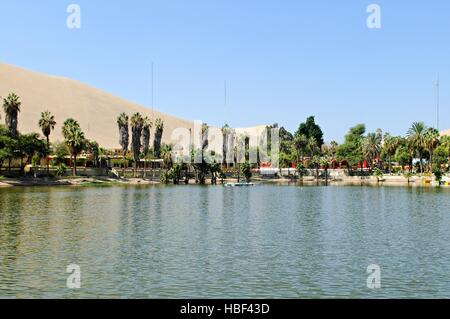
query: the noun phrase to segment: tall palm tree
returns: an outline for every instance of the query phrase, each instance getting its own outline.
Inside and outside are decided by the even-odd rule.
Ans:
[[[50,144],[49,137],[51,133],[51,131],[55,129],[56,123],[54,116],[48,111],[46,111],[41,113],[41,117],[38,123],[39,127],[40,127],[43,134],[46,138],[46,142],[47,146],[46,153],[47,175],[49,175],[49,162],[48,157],[50,150]]]
[[[309,139],[308,137],[307,146],[310,153],[310,158],[312,159],[316,153],[318,148],[318,143],[316,138],[312,136]]]
[[[226,166],[228,165],[227,161],[228,151],[228,140],[230,132],[230,128],[228,124],[226,124],[221,128],[223,139],[222,154],[223,158],[222,161],[222,165]]]
[[[86,140],[84,134],[81,129],[77,121],[73,119],[69,119],[64,122],[64,124],[62,129],[62,133],[71,156],[71,161],[73,158],[72,164],[72,168],[73,176],[77,176],[77,157],[84,149],[86,144]]]
[[[423,151],[426,146],[425,141],[425,133],[427,128],[423,122],[414,122],[409,130],[408,129],[407,136],[410,141],[411,141],[411,145],[414,149],[415,153],[419,155],[421,173],[423,173]]]
[[[399,147],[400,143],[400,139],[397,137],[392,136],[388,133],[386,133],[383,140],[383,144],[382,148],[384,152],[388,158],[388,170],[390,174],[392,171],[392,158],[396,153],[398,147]]]
[[[303,165],[304,159],[304,151],[306,147],[308,144],[308,139],[305,134],[302,134],[295,136],[294,142],[294,146],[297,152],[297,162],[300,161]]]
[[[151,120],[147,117],[146,116],[143,120],[142,137],[142,141],[144,160],[144,177],[146,177],[146,161],[149,150],[150,142],[150,136],[151,132],[152,124]]]
[[[161,157],[160,156],[161,147],[162,139],[164,128],[164,123],[159,117],[155,122],[154,144],[154,156],[157,158]]]
[[[203,153],[208,147],[208,142],[209,126],[207,123],[203,123],[201,129],[202,150],[202,156],[204,155]]]
[[[126,155],[128,151],[129,139],[129,117],[125,113],[121,113],[117,119],[117,122],[119,130],[119,144],[121,145],[123,158],[123,172],[125,178],[125,169]]]
[[[320,160],[320,165],[325,171],[325,177],[326,185],[328,185],[328,172],[330,161],[330,157],[327,155],[323,155],[325,156],[321,156],[319,162]]]
[[[164,166],[167,172],[170,170],[173,164],[172,150],[172,146],[167,144],[163,144],[165,145],[162,145],[160,154],[164,164]]]
[[[435,148],[439,145],[440,138],[440,134],[439,133],[436,129],[432,128],[428,128],[425,133],[424,136],[424,141],[427,149],[429,153],[429,172],[431,173],[433,170],[432,166],[433,160],[433,156]]]
[[[365,139],[363,141],[362,146],[362,150],[363,154],[369,165],[370,170],[371,170],[373,166],[373,162],[377,159],[381,151],[381,143],[379,135],[375,133],[369,133]]]
[[[133,114],[130,120],[131,127],[132,133],[132,145],[134,164],[135,177],[137,177],[137,168],[138,162],[140,158],[141,144],[141,139],[144,122],[144,121],[143,117],[138,113],[134,113],[136,114]]]
[[[10,93],[7,98],[4,98],[3,103],[3,107],[5,115],[5,123],[8,130],[11,136],[16,137],[18,132],[17,133],[18,119],[18,114],[20,111],[21,103],[18,96],[14,93]]]

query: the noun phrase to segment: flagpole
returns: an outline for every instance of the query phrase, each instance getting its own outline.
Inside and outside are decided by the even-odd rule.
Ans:
[[[437,96],[437,129],[439,132],[440,118],[440,86],[439,73],[438,75],[436,84]]]

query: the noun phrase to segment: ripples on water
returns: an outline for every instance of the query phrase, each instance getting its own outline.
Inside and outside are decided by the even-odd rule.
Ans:
[[[189,186],[147,187],[0,189],[0,297],[115,298],[293,298],[354,297],[361,298],[450,297],[450,191],[445,189],[406,188],[262,186],[250,188],[234,188]],[[66,289],[66,267],[70,264],[80,264],[82,273],[82,289],[74,291]],[[369,264],[380,264],[382,273],[382,290],[368,290],[366,269]]]

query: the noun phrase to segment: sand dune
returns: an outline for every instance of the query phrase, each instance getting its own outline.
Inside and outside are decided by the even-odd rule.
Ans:
[[[71,116],[78,120],[87,137],[100,143],[103,147],[111,149],[119,147],[118,140],[118,131],[116,121],[118,115],[122,112],[129,114],[138,112],[149,117],[162,118],[165,124],[164,141],[169,139],[173,130],[179,127],[192,128],[193,122],[174,117],[155,110],[153,114],[151,109],[132,103],[120,98],[70,79],[46,75],[5,64],[0,63],[0,96],[5,97],[12,91],[20,96],[22,103],[21,112],[19,116],[19,129],[21,133],[40,132],[37,122],[42,111],[48,110],[54,114],[58,124],[51,136],[51,141],[62,140],[61,127],[63,121]],[[3,122],[4,120],[3,109],[1,111]]]
[[[97,141],[101,146],[110,149],[119,148],[118,137],[118,131],[116,120],[120,113],[124,112],[130,115],[137,112],[154,119],[159,118],[163,119],[165,126],[163,137],[164,142],[171,142],[171,134],[175,128],[194,128],[194,122],[182,119],[132,103],[123,99],[73,80],[61,77],[51,76],[0,63],[0,97],[6,97],[11,91],[20,96],[22,103],[21,111],[19,115],[19,131],[23,133],[40,132],[38,124],[41,112],[48,110],[54,114],[58,124],[51,136],[51,141],[62,141],[61,126],[65,119],[72,118],[78,120],[87,138]],[[264,131],[265,125],[252,127],[235,129],[239,133],[244,133],[259,135]],[[1,110],[2,123],[4,119],[3,109]]]

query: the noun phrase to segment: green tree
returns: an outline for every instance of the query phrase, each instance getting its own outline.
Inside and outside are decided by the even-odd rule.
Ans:
[[[364,159],[362,151],[362,145],[364,137],[365,131],[365,124],[359,124],[354,127],[353,126],[345,137],[344,143],[338,146],[336,153],[338,160],[347,162],[348,170],[360,163],[362,169],[362,163]]]
[[[244,164],[243,162],[241,169],[242,169],[242,173],[247,183],[250,183],[252,175],[251,166],[249,162],[247,160]]]
[[[143,131],[144,120],[140,113],[137,113],[133,114],[130,120],[131,127],[132,133],[132,146],[134,165],[134,174],[136,178],[137,176],[137,171],[138,163],[140,159],[141,145],[142,129]]]
[[[364,158],[366,159],[369,166],[369,169],[372,170],[373,164],[374,161],[379,157],[381,150],[381,136],[378,134],[374,133],[370,133],[363,139],[362,144],[362,150]]]
[[[149,155],[150,141],[150,136],[151,132],[152,124],[151,120],[147,117],[145,117],[143,122],[142,137],[143,154],[144,158],[144,177],[146,177],[147,156]]]
[[[228,138],[229,138],[231,132],[230,128],[228,124],[226,124],[221,128],[223,140],[222,153],[223,158],[222,160],[222,164],[227,166],[230,163],[227,163],[228,155],[229,151],[229,147],[228,142],[229,142]]]
[[[86,150],[90,155],[91,156],[94,167],[98,167],[100,152],[100,147],[98,143],[99,142],[86,140]]]
[[[440,135],[438,131],[436,129],[432,128],[428,128],[425,133],[424,136],[424,143],[427,150],[429,154],[429,163],[428,167],[430,174],[433,170],[433,166],[432,168],[433,160],[433,155],[434,151],[439,144],[440,139]]]
[[[73,176],[77,176],[77,157],[84,149],[86,145],[86,140],[84,135],[79,124],[75,119],[69,119],[64,122],[62,129],[62,133],[65,140],[65,144],[67,145],[71,158],[72,162],[72,172]]]
[[[129,139],[129,117],[125,113],[121,113],[117,119],[117,122],[119,130],[119,144],[121,145],[123,158],[123,172],[125,178],[126,157],[127,151],[128,153]]]
[[[383,142],[382,150],[383,152],[386,156],[388,160],[388,170],[390,174],[392,171],[392,159],[395,155],[398,147],[399,145],[399,138],[397,137],[392,136],[388,133],[386,133],[384,137]]]
[[[426,146],[425,134],[427,129],[424,123],[422,122],[414,122],[411,127],[407,132],[407,136],[411,143],[410,146],[411,146],[411,150],[414,151],[414,155],[418,154],[420,162],[420,170],[422,174],[424,172],[423,165],[423,153]]]
[[[48,156],[50,152],[50,142],[49,137],[51,133],[54,129],[56,125],[56,122],[54,116],[48,111],[46,111],[41,113],[41,117],[38,123],[39,127],[40,127],[42,132],[46,139],[46,143],[47,149],[45,154],[47,158],[46,161],[47,171],[47,175],[49,175],[49,163]]]
[[[15,138],[18,134],[17,128],[18,124],[18,115],[21,109],[21,105],[20,98],[14,93],[10,93],[7,98],[4,98],[3,103],[3,107],[5,115],[5,123],[10,135]]]
[[[315,123],[315,117],[313,116],[309,116],[311,117],[308,117],[305,123],[301,123],[298,129],[295,134],[295,136],[305,135],[308,139],[312,137],[316,139],[318,148],[319,147],[320,149],[324,143],[323,137],[324,135],[320,127],[320,126]]]
[[[402,172],[405,173],[405,166],[410,165],[412,160],[410,153],[407,146],[403,145],[400,145],[396,150],[394,157],[395,159],[402,168]]]
[[[308,140],[307,136],[303,134],[298,134],[300,135],[295,135],[294,140],[294,146],[296,150],[297,154],[297,162],[305,163],[304,162],[304,151],[308,144]]]
[[[23,163],[28,164],[31,162],[32,157],[36,155],[40,158],[44,157],[46,153],[46,146],[44,141],[40,139],[38,133],[32,133],[28,134],[23,135],[19,134],[17,140],[17,149],[18,151],[17,156],[20,157],[22,164],[22,170],[23,168]],[[22,160],[25,159],[25,161]]]
[[[154,148],[154,154],[155,158],[159,158],[160,156],[161,147],[162,139],[164,128],[164,123],[161,119],[157,118],[155,122],[155,128],[154,145],[153,150]]]

